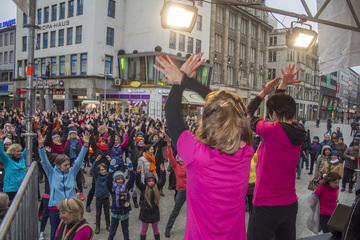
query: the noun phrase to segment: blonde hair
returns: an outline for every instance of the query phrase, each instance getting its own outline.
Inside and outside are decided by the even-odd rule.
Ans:
[[[70,213],[70,214],[72,218],[72,223],[76,223],[83,219],[84,213],[84,207],[82,203],[79,199],[72,197],[62,200],[57,206],[58,210],[61,212],[65,212]]]
[[[14,157],[15,152],[19,147],[22,151],[22,146],[19,144],[14,143],[16,144],[11,144],[8,149],[6,153],[8,155],[11,157]]]
[[[153,187],[154,195],[154,199],[155,205],[159,206],[160,195],[159,191],[157,187],[156,180],[155,183]],[[146,184],[145,192],[144,196],[146,201],[149,205],[151,207],[152,207],[151,200],[151,188]]]
[[[247,109],[239,95],[226,90],[218,90],[220,91],[212,92],[207,95],[203,113],[201,120],[201,124],[195,134],[198,141],[205,144],[214,149],[218,149],[222,153],[233,155],[237,152],[240,146],[240,142],[243,140],[246,144],[251,145],[253,141],[253,133],[250,124],[250,119],[247,112]]]
[[[101,132],[105,131],[105,127],[106,126],[102,125],[98,127],[98,132],[103,133]]]

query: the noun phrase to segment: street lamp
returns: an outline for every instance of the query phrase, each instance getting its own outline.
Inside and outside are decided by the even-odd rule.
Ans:
[[[98,74],[101,75],[105,77],[105,81],[104,92],[104,100],[103,111],[103,115],[106,111],[106,99],[107,83],[107,79],[108,75],[110,77],[113,75],[109,73],[105,73],[101,72]]]
[[[198,9],[194,6],[172,2],[165,2],[160,14],[161,16],[161,24],[163,28],[168,29],[190,32],[193,30],[197,17]]]
[[[288,47],[293,49],[306,51],[310,49],[316,41],[317,37],[317,33],[316,32],[312,30],[312,26],[311,25],[302,23],[304,25],[306,25],[310,27],[310,29],[306,29],[298,27],[293,28],[293,23],[298,23],[296,22],[292,22],[291,24],[291,28],[287,34],[286,39],[286,43]]]

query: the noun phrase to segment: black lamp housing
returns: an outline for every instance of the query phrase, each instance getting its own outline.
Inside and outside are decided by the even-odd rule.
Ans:
[[[165,2],[163,7],[160,13],[161,17],[161,26],[165,29],[170,29],[179,31],[190,32],[192,31],[195,25],[197,19],[198,9],[194,6],[187,5],[185,4],[181,4],[173,2]],[[176,7],[184,9],[186,11],[193,12],[194,14],[190,24],[188,27],[174,26],[169,25],[167,22],[169,11],[172,7]]]
[[[294,27],[289,30],[286,35],[286,43],[289,48],[297,50],[308,51],[313,46],[316,41],[318,34],[314,31],[310,29],[306,29],[298,27]],[[307,47],[295,46],[296,39],[300,36],[298,35],[303,34],[313,36],[313,38]]]

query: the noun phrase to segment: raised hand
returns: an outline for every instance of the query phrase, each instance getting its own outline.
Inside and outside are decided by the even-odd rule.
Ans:
[[[84,132],[82,135],[82,140],[84,144],[85,147],[88,147],[89,145],[90,138],[90,134],[87,130],[84,135]]]
[[[281,70],[281,71],[283,75],[282,80],[278,88],[281,89],[286,89],[288,85],[295,84],[295,83],[299,83],[302,81],[300,80],[295,80],[294,78],[296,74],[300,71],[300,67],[298,67],[294,72],[295,66],[295,64],[288,64],[286,71],[285,73],[282,67]]]
[[[45,137],[43,137],[40,131],[37,132],[38,136],[38,147],[40,148],[44,147]]]
[[[161,171],[165,171],[165,167],[163,163],[160,164],[160,169]]]
[[[279,83],[280,77],[276,77],[276,78],[269,82],[265,85],[266,84],[262,83],[262,90],[259,94],[259,96],[263,98],[271,92],[278,83]]]
[[[141,173],[141,171],[142,167],[140,166],[138,166],[137,169],[137,173]]]
[[[158,65],[156,64],[153,65],[155,69],[156,69],[163,73],[166,76],[161,80],[165,83],[172,84],[180,84],[183,77],[183,74],[173,60],[167,55],[165,57],[161,56],[156,57]]]
[[[191,55],[185,63],[181,66],[180,70],[184,72],[189,78],[191,78],[196,75],[196,71],[195,70],[206,60],[204,59],[201,60],[201,58],[203,55],[203,53],[198,53],[194,58],[194,54]]]
[[[5,133],[3,130],[0,130],[0,141],[4,141],[2,140],[4,139],[6,134]]]
[[[101,155],[97,155],[99,156],[94,160],[99,161],[100,160],[102,156]]]

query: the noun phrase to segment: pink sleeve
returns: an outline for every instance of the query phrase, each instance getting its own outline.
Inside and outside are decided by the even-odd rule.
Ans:
[[[323,187],[321,186],[320,186],[316,188],[314,194],[319,197],[322,195],[323,191]]]
[[[256,133],[262,137],[263,138],[268,138],[271,131],[270,129],[275,126],[271,123],[263,120],[260,120],[257,124],[256,129]]]
[[[73,239],[74,240],[90,240],[91,238],[92,233],[90,227],[88,226],[86,226],[78,231]]]
[[[128,142],[128,133],[125,133],[124,140],[122,144],[121,145],[122,150],[123,149],[127,146]]]
[[[179,138],[177,144],[178,154],[182,159],[185,165],[187,165],[193,162],[195,158],[196,154],[196,149],[199,143],[191,132],[187,130],[182,133]]]

